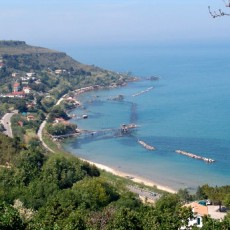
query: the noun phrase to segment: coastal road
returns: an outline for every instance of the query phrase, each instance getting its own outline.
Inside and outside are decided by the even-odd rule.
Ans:
[[[44,141],[43,142],[42,133],[44,128],[47,122],[45,119],[41,124],[38,130],[37,135],[42,144],[45,148],[51,152],[55,153],[54,152],[54,151],[46,145]],[[64,96],[65,98],[67,94],[63,95],[57,102],[56,105],[59,105],[64,98]],[[48,118],[49,114],[46,116],[46,120]]]
[[[56,105],[59,105],[64,99],[68,94],[63,95],[57,102]]]
[[[1,122],[5,129],[5,131],[3,133],[12,138],[13,136],[11,125],[11,122],[10,121],[12,116],[18,112],[16,111],[14,111],[10,113],[7,113],[2,117]]]
[[[47,146],[43,140],[42,135],[43,130],[46,124],[46,120],[44,120],[41,124],[38,130],[37,135],[42,144],[45,148],[51,152],[55,153],[54,152],[54,151]]]

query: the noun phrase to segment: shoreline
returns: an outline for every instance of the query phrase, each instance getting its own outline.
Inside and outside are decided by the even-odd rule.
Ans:
[[[153,187],[155,186],[160,190],[171,193],[177,193],[177,191],[167,186],[164,186],[151,180],[132,174],[121,171],[110,167],[105,165],[81,158],[76,155],[75,155],[70,152],[71,154],[72,155],[78,157],[79,159],[92,165],[94,165],[101,170],[103,170],[117,176],[131,180],[134,182],[148,186]],[[86,87],[78,89],[73,91],[74,93],[74,97],[78,99],[76,100],[81,103],[77,97],[81,94],[84,93],[95,90],[101,89],[103,89],[97,86],[88,86],[90,87]],[[59,101],[58,100],[59,103],[64,99],[66,95],[63,95]],[[113,88],[115,87],[110,87]]]
[[[74,156],[78,157],[81,160],[95,166],[100,169],[113,174],[114,175],[124,178],[132,180],[134,182],[148,186],[152,187],[155,186],[160,190],[171,193],[177,193],[177,191],[167,186],[164,186],[151,180],[135,175],[127,173],[124,172],[110,167],[105,165],[81,158],[76,155]],[[91,87],[82,88],[74,91],[74,97],[78,99],[76,100],[82,104],[77,97],[81,94],[84,93],[94,90],[98,90],[98,87],[94,88],[96,87],[91,86]],[[73,155],[71,152],[70,153]]]
[[[164,186],[151,180],[145,179],[147,178],[140,177],[136,175],[123,172],[124,171],[117,170],[105,165],[88,160],[87,160],[83,158],[78,157],[79,159],[92,165],[94,165],[98,168],[105,171],[113,174],[114,175],[131,180],[134,182],[148,186],[152,187],[156,186],[157,188],[158,189],[166,192],[173,193],[173,194],[177,193],[177,191],[167,186]]]

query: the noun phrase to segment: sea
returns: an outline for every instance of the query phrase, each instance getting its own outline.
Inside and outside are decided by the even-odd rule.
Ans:
[[[197,187],[206,184],[213,186],[230,185],[230,60],[230,46],[226,43],[207,43],[198,44],[124,45],[81,47],[76,46],[66,51],[75,59],[85,63],[122,73],[127,73],[139,77],[139,81],[129,83],[123,87],[93,91],[78,96],[78,100],[82,103],[81,107],[70,112],[77,116],[70,120],[81,129],[88,130],[95,133],[90,135],[86,134],[81,136],[65,140],[63,147],[68,151],[77,156],[94,162],[103,164],[126,173],[139,176],[176,190],[185,188],[192,192],[196,191]],[[175,150],[183,150],[204,157],[214,159],[215,163],[208,163],[176,153]],[[135,123],[137,127],[129,133],[121,136],[119,129],[121,124]],[[151,151],[139,144],[138,139],[156,148],[155,152]],[[112,100],[121,94],[124,100]],[[84,114],[88,114],[88,119],[80,119]],[[159,80],[148,80],[153,76]]]

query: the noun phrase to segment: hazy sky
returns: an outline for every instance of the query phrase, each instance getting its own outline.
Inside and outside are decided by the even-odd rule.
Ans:
[[[56,44],[57,46],[63,44],[81,44],[86,45],[118,43],[122,44],[129,43],[147,43],[192,41],[229,40],[230,36],[229,30],[230,20],[229,16],[214,19],[209,15],[208,10],[209,4],[214,9],[223,8],[230,13],[230,9],[225,8],[222,0],[192,0],[190,1],[178,0],[77,0],[1,0],[0,2],[1,40],[23,40],[30,44],[37,45],[43,45]]]

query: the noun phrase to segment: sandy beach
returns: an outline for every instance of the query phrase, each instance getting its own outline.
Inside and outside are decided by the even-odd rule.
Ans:
[[[123,177],[124,178],[129,179],[137,183],[144,184],[144,185],[152,187],[155,186],[159,189],[170,193],[176,193],[177,191],[172,189],[172,188],[166,186],[160,185],[160,184],[150,180],[148,180],[144,178],[131,174],[130,174],[117,170],[114,169],[105,165],[80,158],[82,160],[89,163],[89,164],[94,165],[100,169],[113,174],[117,176]]]
[[[155,186],[159,189],[170,193],[176,193],[177,191],[169,187],[161,185],[151,180],[146,179],[142,177],[137,176],[132,174],[126,173],[119,170],[116,170],[112,168],[102,164],[94,162],[81,158],[80,159],[82,160],[89,163],[89,164],[94,165],[100,169],[113,174],[124,178],[129,179],[137,183],[144,184],[144,185],[152,187]],[[96,89],[93,87],[85,87],[87,88],[82,88],[75,91],[75,93],[74,97],[76,98],[79,94],[87,92]],[[61,97],[57,103],[58,104],[67,96],[65,95],[62,97]],[[79,100],[78,101],[80,104]]]
[[[160,184],[148,179],[131,174],[123,172],[119,170],[116,170],[112,168],[102,164],[94,162],[81,158],[80,159],[82,160],[89,163],[89,164],[94,165],[100,169],[113,174],[124,178],[129,179],[137,183],[144,184],[144,185],[152,187],[155,186],[159,189],[170,193],[176,193],[177,191],[169,187],[161,185]],[[94,90],[96,88],[92,87],[87,87],[85,91],[85,88],[79,89],[75,91],[75,99],[79,94]],[[78,101],[80,100],[78,99],[77,99]]]

